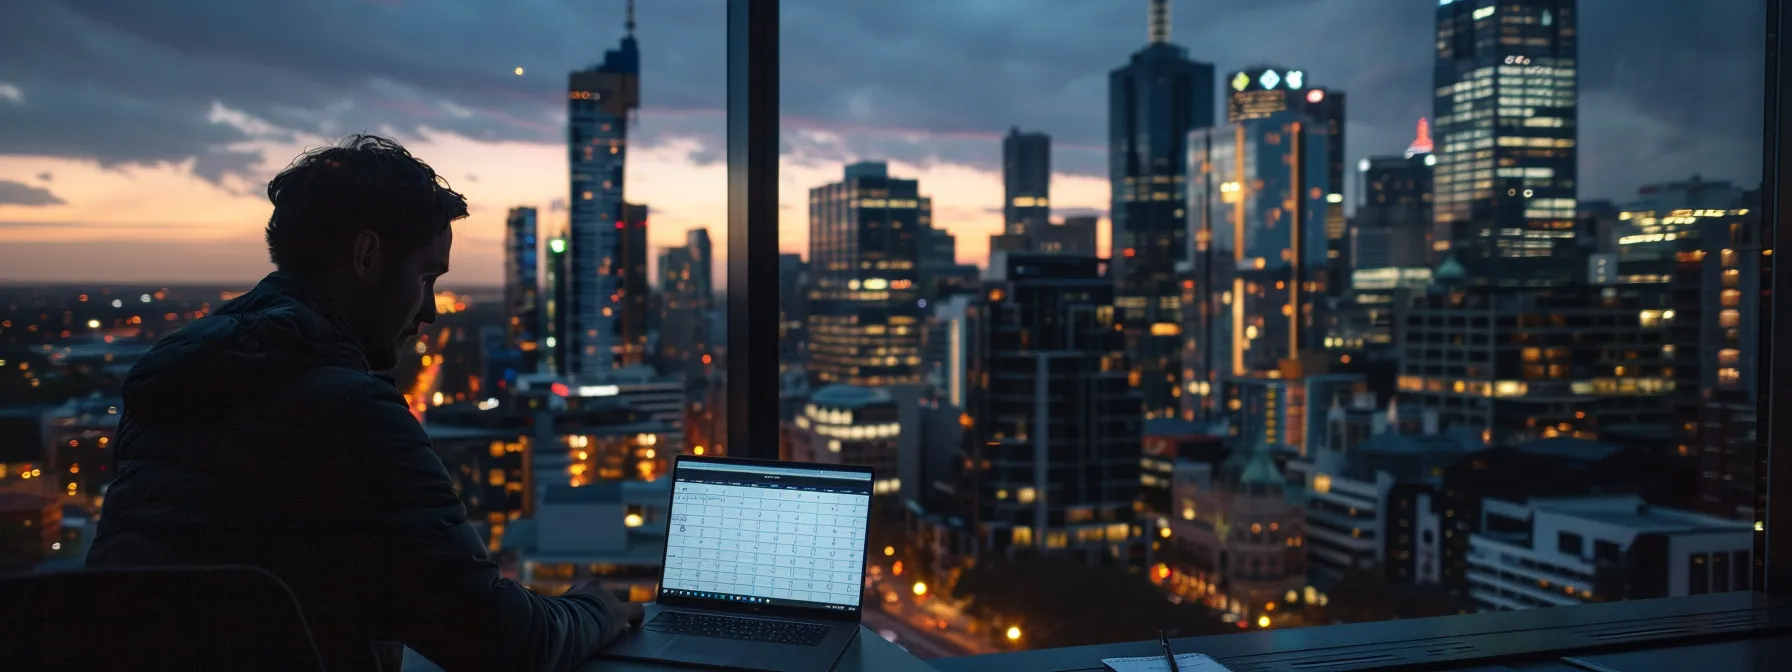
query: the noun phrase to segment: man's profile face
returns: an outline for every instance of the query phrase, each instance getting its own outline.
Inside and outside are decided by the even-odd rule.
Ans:
[[[378,293],[377,307],[370,316],[366,329],[364,346],[370,369],[377,371],[389,370],[395,367],[400,353],[419,332],[422,325],[435,323],[437,316],[434,298],[436,280],[447,272],[452,240],[452,231],[446,228],[428,244],[397,258],[381,275],[373,290]]]

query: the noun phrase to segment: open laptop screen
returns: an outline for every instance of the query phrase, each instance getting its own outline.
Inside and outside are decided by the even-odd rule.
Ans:
[[[676,465],[661,591],[662,596],[730,603],[857,612],[860,603],[872,481],[868,472],[682,460]]]

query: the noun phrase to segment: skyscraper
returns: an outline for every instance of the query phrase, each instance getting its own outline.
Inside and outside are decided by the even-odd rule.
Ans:
[[[1114,273],[1118,295],[1114,304],[1126,337],[1133,381],[1142,391],[1147,418],[1173,413],[1177,403],[1173,392],[1181,385],[1179,360],[1181,308],[1175,265],[1186,258],[1188,251],[1186,205],[1187,138],[1190,131],[1214,125],[1214,67],[1188,58],[1187,49],[1171,44],[1168,0],[1151,0],[1148,46],[1133,54],[1128,64],[1109,73],[1109,146]]]
[[[659,262],[661,306],[660,329],[656,358],[662,373],[673,374],[700,371],[702,357],[709,352],[709,345],[712,340],[707,313],[713,305],[712,251],[707,229],[698,228],[687,231],[687,245],[666,249]]]
[[[1357,165],[1360,187],[1356,212],[1349,225],[1345,253],[1333,266],[1344,285],[1328,299],[1322,317],[1324,324],[1324,346],[1339,366],[1370,373],[1370,385],[1381,395],[1393,394],[1394,342],[1394,316],[1409,294],[1426,292],[1431,280],[1434,253],[1431,245],[1433,164],[1427,122],[1420,119],[1417,138],[1403,155],[1379,156],[1362,159]]]
[[[1003,140],[1003,169],[1005,193],[1003,234],[1029,236],[1048,225],[1050,212],[1049,188],[1050,184],[1050,137],[1044,133],[1034,132],[1023,133],[1016,127]]]
[[[1098,218],[1094,216],[1070,216],[1040,230],[1033,235],[1034,241],[1033,249],[1042,252],[1093,256],[1097,255],[1097,238]]]
[[[568,277],[570,266],[567,235],[564,231],[548,241],[545,268],[547,297],[543,319],[545,334],[543,341],[546,354],[544,372],[563,374],[570,369],[570,352],[573,341],[570,333],[572,321],[568,308],[571,283]]]
[[[509,347],[522,349],[532,354],[537,350],[542,333],[538,247],[538,221],[536,208],[516,207],[511,209],[506,217],[504,259],[504,296],[507,325],[506,334]]]
[[[602,63],[569,75],[570,226],[566,309],[570,324],[566,337],[563,375],[599,379],[617,367],[624,345],[618,328],[624,304],[621,293],[624,271],[619,233],[625,226],[623,193],[629,117],[639,106],[639,52],[633,33],[633,6],[630,2],[626,34],[618,49],[607,51]]]
[[[1054,553],[1077,553],[1089,562],[1108,555],[1129,561],[1146,539],[1133,530],[1138,522],[1132,505],[1139,492],[1143,418],[1138,414],[1139,396],[1121,366],[1126,336],[1114,330],[1113,284],[1106,274],[1107,263],[1097,257],[1032,253],[996,253],[991,260],[984,294],[964,316],[971,324],[960,333],[968,375],[950,375],[966,383],[962,398],[969,423],[962,445],[963,463],[983,466],[962,471],[957,491],[969,529],[978,530],[980,547],[998,550],[1038,549]],[[949,399],[962,396],[949,388]]]
[[[806,364],[806,313],[808,305],[807,293],[809,266],[799,254],[779,254],[779,365],[781,373],[794,369],[801,371]]]
[[[1312,287],[1310,291],[1333,295],[1343,292],[1347,283],[1346,251],[1348,246],[1348,230],[1344,207],[1345,105],[1346,97],[1343,91],[1312,86],[1304,70],[1261,65],[1230,73],[1225,79],[1227,122],[1234,124],[1257,119],[1265,119],[1287,111],[1298,112],[1323,134],[1328,160],[1324,180],[1313,185],[1321,190],[1325,197],[1324,234],[1327,242],[1323,286]]]
[[[1674,433],[1681,454],[1698,455],[1700,473],[1694,507],[1706,513],[1751,519],[1755,494],[1759,343],[1764,260],[1759,230],[1758,193],[1695,175],[1690,179],[1640,187],[1636,200],[1621,207],[1616,215],[1614,290],[1666,297],[1658,316],[1668,333],[1663,355],[1669,362]]]
[[[812,282],[808,320],[809,374],[814,388],[833,383],[872,386],[919,382],[921,371],[920,341],[921,337],[921,247],[929,232],[930,202],[920,196],[917,180],[890,178],[885,162],[865,162],[846,166],[843,181],[809,190],[809,254]]]
[[[1210,395],[1225,377],[1278,370],[1282,362],[1316,350],[1323,332],[1316,327],[1315,308],[1324,286],[1329,242],[1325,230],[1328,201],[1323,185],[1329,180],[1328,130],[1300,109],[1292,108],[1213,129],[1190,132],[1188,208],[1195,237],[1188,281],[1194,305],[1184,306],[1182,323],[1165,331],[1181,335],[1183,374],[1189,378],[1181,406],[1199,417],[1211,417],[1216,402]]]
[[[1576,256],[1577,156],[1577,21],[1576,0],[1441,0],[1437,13],[1434,116],[1437,139],[1435,185],[1435,242],[1439,252],[1448,251],[1465,267],[1470,285],[1537,286],[1564,283],[1585,273]]]
[[[1420,119],[1417,139],[1402,156],[1365,157],[1358,166],[1362,181],[1362,191],[1351,236],[1351,254],[1344,260],[1350,269],[1411,268],[1432,266],[1433,169],[1437,158],[1431,154],[1426,120]]]
[[[690,252],[694,264],[691,277],[695,293],[705,304],[705,311],[713,300],[715,286],[713,272],[714,268],[713,247],[707,228],[695,228],[687,231],[686,240],[686,247]]]
[[[1350,268],[1347,259],[1349,232],[1345,209],[1345,127],[1346,93],[1340,90],[1314,87],[1301,93],[1301,107],[1313,125],[1319,128],[1325,139],[1327,160],[1326,178],[1322,187],[1326,200],[1324,226],[1327,245],[1324,286],[1314,290],[1329,296],[1338,296],[1346,292]]]
[[[946,229],[926,228],[926,236],[921,242],[919,263],[922,298],[931,300],[940,294],[942,281],[951,275],[956,268],[956,237]],[[930,212],[930,200],[923,198],[921,206]]]
[[[625,204],[622,226],[617,229],[619,274],[618,291],[621,305],[617,322],[619,350],[619,366],[633,366],[645,363],[647,343],[648,301],[650,290],[648,263],[648,206],[640,204]]]

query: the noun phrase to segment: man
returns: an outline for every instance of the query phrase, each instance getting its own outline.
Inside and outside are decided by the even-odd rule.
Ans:
[[[558,598],[540,596],[503,577],[467,517],[446,470],[393,381],[374,372],[389,370],[421,325],[435,322],[434,282],[448,271],[452,221],[467,216],[466,200],[396,142],[372,135],[353,135],[334,146],[305,153],[268,185],[274,209],[265,233],[275,271],[250,291],[159,342],[131,371],[124,384],[123,413],[115,444],[117,477],[110,487],[87,564],[98,567],[179,564],[247,564],[270,569],[293,589],[329,670],[398,669],[402,643],[447,669],[569,670],[638,621],[642,612],[589,582]]]

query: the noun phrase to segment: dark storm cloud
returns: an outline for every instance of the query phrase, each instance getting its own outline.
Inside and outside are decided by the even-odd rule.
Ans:
[[[194,169],[209,178],[244,169],[259,158],[230,144],[260,135],[439,128],[482,140],[562,141],[564,73],[599,60],[621,35],[622,0],[517,0],[501,3],[377,3],[343,0],[272,3],[195,0],[179,8],[128,0],[70,0],[59,3],[6,3],[0,24],[22,27],[0,45],[7,95],[0,98],[0,152],[93,158],[108,164],[196,159]],[[783,146],[789,160],[820,166],[865,158],[997,168],[1000,137],[1011,125],[1054,135],[1054,164],[1062,172],[1094,176],[1105,174],[1107,76],[1145,41],[1145,1],[1057,0],[785,0],[782,25]],[[1702,174],[1753,182],[1759,171],[1762,0],[1581,0],[1582,192],[1587,197],[1624,197],[1640,183]],[[1313,83],[1348,92],[1348,158],[1397,153],[1409,143],[1417,117],[1430,116],[1434,0],[1178,0],[1172,40],[1223,72],[1261,62],[1304,68]],[[713,0],[639,0],[644,106],[635,138],[637,147],[691,139],[693,162],[719,162],[724,152],[725,43],[723,3]],[[214,103],[266,122],[267,127],[219,119]]]
[[[0,152],[95,159],[107,164],[196,160],[206,177],[242,170],[260,157],[229,147],[233,142],[291,131],[329,135],[368,129],[408,134],[428,126],[482,140],[560,141],[564,136],[563,88],[567,71],[595,62],[621,37],[622,0],[567,2],[536,0],[448,5],[430,3],[378,4],[346,0],[270,4],[212,0],[183,3],[179,9],[128,0],[73,0],[60,3],[8,3],[0,11],[0,23],[16,27],[0,45],[5,82],[19,89],[23,102],[0,105]],[[679,37],[679,42],[653,49],[650,72],[668,73],[655,79],[652,104],[670,115],[688,109],[719,111],[723,103],[723,17],[720,4],[703,0],[642,2],[640,21]],[[215,103],[273,125],[256,130],[213,120]],[[640,141],[650,145],[662,138],[649,134]]]
[[[42,206],[61,205],[66,203],[47,189],[36,187],[19,182],[7,180],[0,180],[0,205],[12,205],[32,207]]]
[[[1000,135],[1012,125],[1053,135],[1054,168],[1062,172],[1105,177],[1107,76],[1145,41],[1144,1],[1054,3],[1048,12],[1029,0],[912,0],[908,3],[854,3],[848,13],[835,2],[788,2],[784,22],[784,113],[805,119],[810,127],[840,129],[842,142],[793,141],[802,150],[837,161],[866,156],[961,162],[997,169]],[[1582,185],[1585,195],[1625,197],[1643,182],[1681,178],[1692,172],[1747,181],[1758,180],[1764,9],[1760,0],[1582,0],[1580,23]],[[1434,0],[1275,0],[1252,2],[1175,2],[1173,41],[1187,48],[1192,59],[1213,63],[1219,73],[1265,63],[1305,69],[1314,84],[1347,91],[1347,158],[1399,153],[1411,141],[1418,117],[1431,117]],[[837,54],[832,58],[793,58],[793,54]],[[860,128],[890,129],[880,133],[854,132]]]

